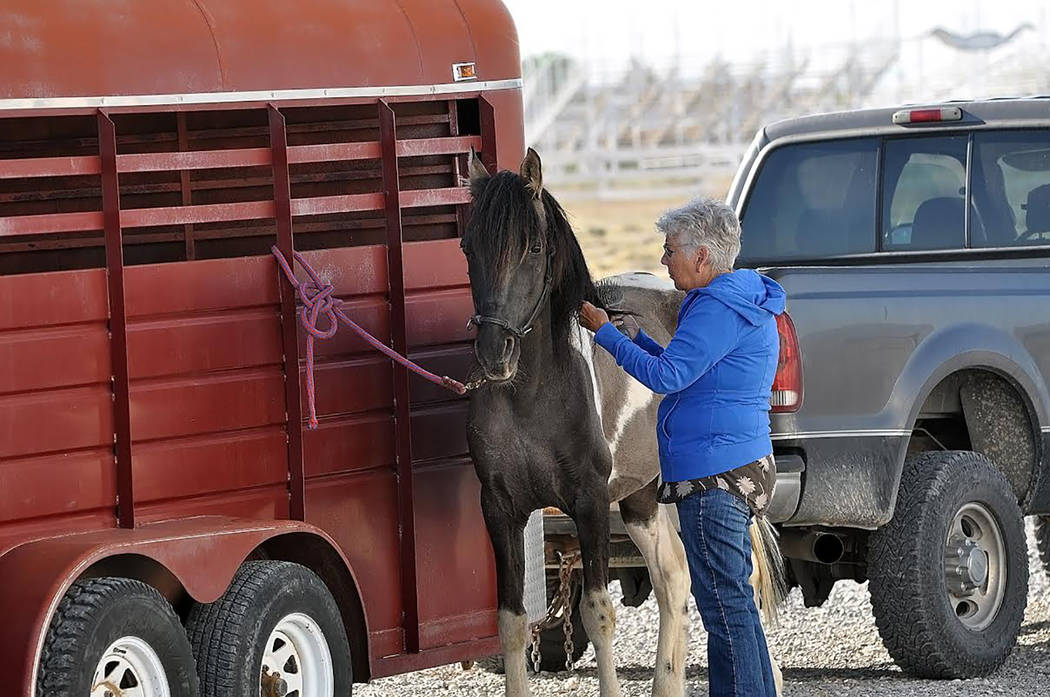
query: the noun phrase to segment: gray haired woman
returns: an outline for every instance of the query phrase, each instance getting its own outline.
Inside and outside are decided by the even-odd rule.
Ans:
[[[785,292],[777,283],[751,270],[732,270],[740,248],[740,227],[733,210],[720,201],[702,198],[665,213],[656,224],[665,236],[663,263],[677,289],[686,291],[674,336],[665,349],[638,329],[630,339],[616,329],[604,311],[584,302],[579,319],[624,370],[655,392],[667,395],[659,407],[658,435],[662,482],[658,495],[662,502],[676,504],[698,609],[708,633],[709,687],[712,697],[775,697],[776,690],[765,638],[749,581],[752,570],[749,524],[752,515],[761,515],[769,501],[775,479],[768,416],[772,384],[779,358],[779,340],[775,317],[785,310]]]

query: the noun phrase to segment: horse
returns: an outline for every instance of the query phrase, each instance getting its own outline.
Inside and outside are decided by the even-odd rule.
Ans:
[[[528,696],[525,655],[529,631],[523,600],[524,578],[523,530],[531,511],[557,506],[575,521],[582,560],[583,588],[579,606],[582,622],[595,649],[601,697],[621,695],[611,649],[617,618],[607,590],[610,504],[617,501],[626,529],[645,560],[659,607],[659,634],[652,693],[656,697],[680,697],[684,690],[690,581],[684,548],[669,512],[655,501],[659,470],[656,430],[658,397],[621,370],[576,318],[581,301],[633,314],[651,337],[666,344],[673,332],[682,294],[644,282],[635,274],[594,283],[564,210],[542,185],[541,159],[530,147],[517,173],[506,171],[490,174],[472,150],[467,160],[472,209],[462,240],[476,315],[469,320],[477,329],[474,347],[480,378],[468,401],[467,442],[481,486],[481,507],[495,557],[498,604],[497,619],[508,697]],[[765,521],[751,525],[754,594],[768,622],[782,598],[782,560],[771,526]]]

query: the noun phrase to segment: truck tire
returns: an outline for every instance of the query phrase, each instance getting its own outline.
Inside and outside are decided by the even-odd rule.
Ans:
[[[540,668],[542,672],[559,672],[565,670],[564,631],[560,620],[540,634]],[[572,621],[573,631],[573,641],[572,662],[577,662],[588,648],[589,640],[579,610],[581,584],[575,578]],[[478,665],[487,671],[500,674],[504,673],[503,656],[501,654],[477,660]],[[547,596],[549,600],[558,590],[559,582],[557,573],[547,576]],[[534,668],[531,657],[531,645],[526,645],[526,664],[529,672],[533,672]]]
[[[196,660],[202,697],[256,697],[273,694],[293,694],[297,697],[344,697],[351,694],[352,678],[349,646],[339,610],[329,590],[317,575],[302,565],[281,561],[248,561],[241,566],[224,595],[214,603],[193,605],[187,621],[187,631]]]
[[[984,456],[968,451],[926,452],[907,459],[892,522],[870,535],[868,563],[869,587],[877,627],[888,652],[904,671],[917,677],[958,679],[988,675],[1000,666],[1014,647],[1026,606],[1028,579],[1028,561],[1023,517],[1007,480]]]
[[[137,580],[113,577],[78,580],[70,588],[60,602],[48,629],[38,671],[36,693],[50,697],[69,697],[102,694],[109,682],[113,687],[113,695],[137,686],[143,697],[197,697],[198,684],[192,652],[183,627],[167,600],[155,589]]]
[[[1035,529],[1038,551],[1044,570],[1050,575],[1050,516],[1041,516],[1036,518]]]

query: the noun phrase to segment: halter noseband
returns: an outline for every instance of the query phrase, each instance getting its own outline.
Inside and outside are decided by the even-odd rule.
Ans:
[[[523,327],[517,329],[506,319],[479,314],[470,317],[467,323],[468,328],[472,325],[477,326],[480,330],[481,324],[492,324],[500,327],[521,339],[533,329],[533,324],[540,313],[550,293],[552,284],[552,253],[548,253],[545,274],[544,286],[539,298]]]

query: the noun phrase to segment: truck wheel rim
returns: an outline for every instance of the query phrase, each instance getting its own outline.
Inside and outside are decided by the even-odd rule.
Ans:
[[[334,693],[334,672],[330,650],[326,638],[317,623],[304,613],[294,613],[281,618],[268,638],[262,660],[261,697],[332,697]]]
[[[117,640],[108,647],[97,664],[92,681],[91,697],[170,697],[169,687],[163,665],[158,655],[149,644],[137,637],[127,636]]]
[[[1008,572],[1003,535],[998,522],[989,509],[982,504],[972,502],[963,506],[956,514],[949,529],[946,542],[944,575],[948,601],[957,618],[969,630],[980,631],[988,627],[995,619],[1004,600]]]

